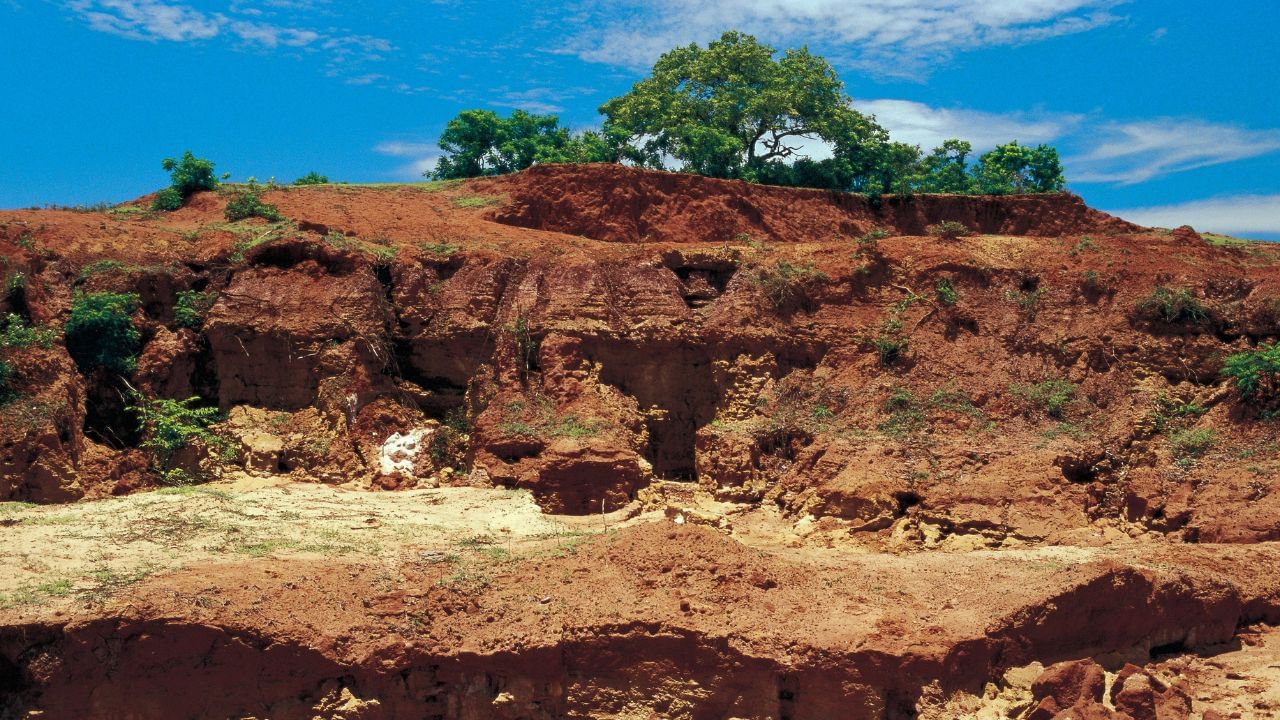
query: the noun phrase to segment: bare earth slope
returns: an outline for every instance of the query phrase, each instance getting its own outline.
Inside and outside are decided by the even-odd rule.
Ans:
[[[61,340],[0,351],[14,371],[11,396],[0,407],[0,500],[73,506],[0,505],[7,580],[0,581],[0,717],[684,718],[1075,717],[1279,717],[1269,663],[1280,640],[1265,624],[1280,620],[1280,434],[1270,406],[1245,406],[1219,373],[1226,356],[1280,335],[1280,248],[1241,242],[1211,244],[1188,228],[1152,232],[1090,209],[1074,196],[865,198],[602,166],[542,166],[507,178],[413,186],[283,188],[266,193],[288,220],[224,222],[225,194],[202,193],[171,215],[149,213],[146,200],[104,212],[0,211],[1,311],[59,330],[78,292],[137,291],[141,354],[131,378],[78,369]],[[172,461],[192,476],[215,480],[207,492],[139,492],[160,482],[123,399],[130,386],[154,397],[200,397],[224,411],[224,447],[189,447]],[[924,232],[944,219],[964,223],[976,234],[948,241]],[[195,323],[175,310],[194,291],[203,302]]]

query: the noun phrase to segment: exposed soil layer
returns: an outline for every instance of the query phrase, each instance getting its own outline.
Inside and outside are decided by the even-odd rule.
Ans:
[[[1036,717],[1198,717],[1209,710],[1267,717],[1269,696],[1246,682],[1210,699],[1209,663],[1248,624],[1278,620],[1280,436],[1275,399],[1245,403],[1220,373],[1227,356],[1280,337],[1280,248],[1135,227],[1067,196],[878,198],[761,186],[610,166],[539,166],[518,175],[459,183],[278,188],[264,194],[288,220],[224,222],[225,194],[201,192],[176,213],[150,213],[147,199],[105,211],[0,211],[0,315],[49,330],[49,340],[0,349],[10,373],[0,405],[0,500],[54,505],[0,514],[18,554],[0,553],[13,571],[0,594],[0,717],[260,717],[629,718]],[[132,503],[167,477],[325,483],[350,491],[351,524],[331,527],[277,495],[241,508],[238,491],[202,511],[127,505],[130,532],[90,530],[55,504]],[[78,294],[137,292],[138,368],[126,377],[75,363],[60,331]],[[194,443],[171,457],[154,456],[129,407],[131,391],[219,408],[216,443]],[[431,492],[509,513],[604,536],[566,544],[560,530],[525,530],[457,508],[442,527],[474,527],[482,543],[422,529]],[[149,562],[119,569],[107,550],[92,569],[39,555],[63,528],[117,554],[145,539]],[[357,512],[370,493],[391,490],[412,535],[377,532],[389,511]],[[974,233],[951,241],[924,234],[929,224],[959,221]]]
[[[1049,237],[1073,234],[1137,231],[1138,227],[1087,207],[1079,197],[1070,194],[1032,195],[1005,197],[948,195],[887,196],[874,199],[856,194],[766,186],[673,173],[662,173],[604,165],[572,166],[543,164],[516,176],[489,181],[480,187],[510,194],[510,202],[491,214],[497,222],[617,242],[723,242],[743,233],[771,242],[808,242],[857,237],[878,227],[899,235],[923,235],[929,226],[945,221],[960,222],[978,233]]]

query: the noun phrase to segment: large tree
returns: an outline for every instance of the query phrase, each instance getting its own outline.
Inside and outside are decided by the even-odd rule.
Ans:
[[[501,174],[522,170],[537,162],[589,162],[616,161],[625,155],[624,138],[601,132],[589,131],[575,135],[559,125],[558,116],[531,114],[518,109],[505,119],[488,110],[465,110],[449,121],[437,144],[447,154],[439,160],[431,175],[439,180]]]
[[[1042,144],[1034,147],[1020,145],[1015,141],[999,146],[981,156],[973,172],[980,192],[988,194],[1041,193],[1061,191],[1066,186],[1063,171],[1056,148]]]
[[[658,58],[649,77],[635,84],[629,93],[606,102],[599,110],[607,116],[606,130],[626,133],[648,158],[671,157],[683,163],[684,170],[721,177],[739,177],[774,161],[801,159],[806,143],[857,144],[849,133],[872,133],[875,124],[852,109],[843,84],[829,63],[804,48],[788,50],[775,60],[776,50],[745,34],[731,30],[703,48],[695,44],[672,50]]]

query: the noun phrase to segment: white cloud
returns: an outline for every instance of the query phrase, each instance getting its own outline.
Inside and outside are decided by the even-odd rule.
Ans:
[[[675,46],[712,39],[727,28],[737,28],[773,42],[840,46],[854,55],[848,61],[876,68],[888,74],[914,74],[960,50],[997,45],[1012,45],[1085,31],[1119,20],[1109,9],[1128,0],[588,0],[583,31],[564,49],[588,61],[639,67],[647,66],[661,53]],[[621,21],[605,19],[619,13],[625,18]]]
[[[437,145],[430,143],[395,141],[384,141],[372,148],[377,154],[403,158],[411,158],[409,162],[401,165],[394,169],[391,174],[398,179],[409,180],[421,180],[424,174],[432,170],[443,153]]]
[[[1016,139],[1022,144],[1051,142],[1075,130],[1082,123],[1084,116],[1076,114],[1055,114],[995,113],[959,108],[953,109],[932,107],[918,102],[893,99],[854,101],[854,107],[864,113],[875,115],[877,121],[889,131],[894,140],[920,145],[926,152],[950,138],[960,138],[969,141],[979,152]]]
[[[203,41],[221,37],[239,41],[240,45],[267,50],[282,48],[305,48],[325,51],[326,64],[333,70],[332,75],[345,75],[348,66],[367,61],[376,61],[395,48],[388,40],[374,36],[330,34],[302,27],[262,22],[263,10],[234,2],[227,8],[230,14],[206,12],[187,5],[159,0],[69,0],[65,5],[93,30],[136,40],[183,42]],[[307,9],[312,4],[307,0],[267,0],[266,6],[291,10]]]
[[[1067,159],[1067,165],[1072,171],[1070,176],[1076,182],[1102,182],[1126,185],[1143,182],[1162,175],[1264,155],[1280,149],[1280,130],[1252,130],[1229,125],[1208,123],[1202,120],[1166,119],[1122,123],[1112,122],[1102,125],[1097,131],[1102,138],[1083,154]]]
[[[1240,235],[1257,234],[1280,234],[1280,194],[1267,195],[1246,195],[1215,198],[1170,205],[1114,210],[1108,212],[1141,225],[1161,227],[1175,227],[1186,224],[1194,227],[1198,230]]]
[[[86,21],[91,29],[134,39],[154,41],[163,40],[179,42],[208,39],[217,36],[227,21],[221,14],[208,14],[187,6],[173,5],[155,0],[74,0],[67,5]]]

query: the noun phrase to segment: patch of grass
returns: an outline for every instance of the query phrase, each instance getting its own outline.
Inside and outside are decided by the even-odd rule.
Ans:
[[[888,436],[897,437],[915,432],[922,428],[926,420],[924,410],[907,388],[897,388],[883,404],[882,409],[889,417],[876,428]]]
[[[1157,286],[1150,295],[1139,301],[1137,308],[1139,312],[1171,324],[1181,323],[1186,324],[1195,324],[1204,322],[1208,317],[1208,310],[1199,302],[1189,288],[1169,288],[1162,286]]]
[[[355,237],[348,236],[336,231],[331,231],[325,237],[325,242],[331,246],[338,249],[368,255],[381,262],[389,262],[397,256],[397,249],[389,244],[389,240],[384,239],[383,243],[367,242]]]
[[[83,280],[97,274],[122,270],[126,267],[123,262],[112,259],[100,259],[83,266],[78,275],[79,280]]]
[[[1180,465],[1184,465],[1193,459],[1202,455],[1210,449],[1217,442],[1217,432],[1211,428],[1188,428],[1172,432],[1167,439],[1170,448]]]
[[[794,263],[779,259],[772,267],[757,268],[755,275],[755,283],[773,309],[781,309],[793,303],[805,300],[818,285],[829,280],[829,276],[816,268],[812,262]]]
[[[463,195],[452,199],[452,203],[454,207],[462,209],[472,209],[489,207],[504,203],[507,197],[500,195],[495,196],[485,195]]]
[[[442,256],[447,258],[460,249],[459,246],[453,244],[446,241],[434,243],[421,242],[418,246],[423,252],[432,255]]]
[[[1086,235],[1080,237],[1076,244],[1067,252],[1071,256],[1076,256],[1088,251],[1097,251],[1097,245],[1090,236]]]
[[[1013,394],[1038,408],[1051,418],[1060,419],[1064,417],[1076,394],[1076,386],[1068,381],[1059,379],[1052,379],[1034,384],[1014,384],[1010,389]]]
[[[553,402],[546,398],[538,398],[531,408],[521,401],[509,402],[504,411],[504,420],[499,423],[499,427],[505,434],[540,438],[561,437],[580,438],[594,435],[603,426],[600,421],[592,419],[584,419],[573,413],[558,414]]]

